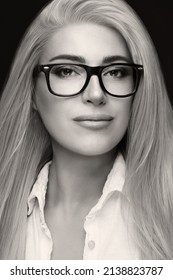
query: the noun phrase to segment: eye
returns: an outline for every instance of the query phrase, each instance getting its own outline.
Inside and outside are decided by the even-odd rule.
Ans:
[[[68,65],[57,65],[59,66],[55,66],[52,68],[50,73],[55,75],[59,78],[67,78],[74,77],[81,74],[80,73],[80,72],[77,67]]]
[[[116,70],[112,70],[106,73],[106,75],[109,75],[113,77],[118,77],[118,78],[122,76],[122,74],[123,74],[121,70],[115,69]]]
[[[132,75],[132,71],[130,67],[126,66],[121,66],[123,65],[115,66],[117,65],[113,66],[112,66],[105,69],[103,75],[108,78],[116,79],[120,79],[125,78],[130,75]]]

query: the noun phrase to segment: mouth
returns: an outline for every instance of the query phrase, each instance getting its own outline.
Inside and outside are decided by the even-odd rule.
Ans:
[[[75,118],[73,120],[81,126],[84,127],[91,129],[95,129],[94,130],[106,128],[110,125],[111,122],[114,118],[112,116],[103,114],[93,114],[91,115],[82,115]]]
[[[74,120],[78,122],[83,121],[93,121],[97,122],[102,121],[109,121],[113,120],[113,117],[109,115],[101,114],[94,114],[92,115],[85,115],[79,116],[73,119]]]

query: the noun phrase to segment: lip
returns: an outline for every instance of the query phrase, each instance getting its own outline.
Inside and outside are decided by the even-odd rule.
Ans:
[[[80,126],[91,129],[96,130],[105,128],[109,126],[111,122],[114,118],[112,116],[103,114],[94,114],[90,115],[82,115],[74,118],[73,120],[79,124]]]
[[[109,115],[101,114],[95,114],[91,115],[82,115],[74,118],[73,120],[78,122],[87,121],[93,121],[97,122],[102,121],[109,121],[113,120],[113,117]]]

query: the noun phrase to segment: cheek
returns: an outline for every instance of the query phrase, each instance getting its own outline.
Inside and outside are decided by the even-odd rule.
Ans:
[[[60,128],[61,127],[63,127],[63,124],[65,120],[63,109],[63,105],[62,107],[59,103],[58,105],[57,102],[53,104],[45,102],[45,100],[44,100],[37,105],[39,113],[44,124],[50,136],[54,136]]]
[[[62,145],[68,146],[72,145],[73,138],[75,133],[74,128],[71,122],[72,114],[72,109],[74,104],[68,99],[66,99],[52,95],[45,87],[46,86],[41,83],[37,83],[36,100],[36,104],[41,118],[44,125],[52,140],[52,143],[58,143]]]
[[[121,100],[123,101],[119,104],[119,108],[117,110],[117,125],[121,128],[122,126],[122,130],[126,130],[128,125],[131,113],[132,98],[127,99],[129,100]]]
[[[38,81],[36,89],[36,97],[35,99],[37,108],[43,122],[45,126],[49,133],[55,129],[55,125],[57,125],[57,121],[60,121],[62,108],[62,100],[51,94],[48,90],[45,83],[44,84],[42,80],[41,82]]]
[[[116,110],[116,116],[113,131],[114,138],[116,143],[116,145],[121,141],[125,134],[127,130],[131,114],[131,106],[132,102],[131,99],[122,102],[118,108]]]

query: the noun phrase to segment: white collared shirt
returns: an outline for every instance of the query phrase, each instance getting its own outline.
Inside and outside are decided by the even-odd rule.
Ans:
[[[125,197],[122,193],[125,177],[125,163],[121,154],[119,154],[115,161],[114,165],[105,183],[102,194],[98,202],[90,211],[86,217],[84,224],[84,229],[86,233],[83,254],[83,260],[115,260],[119,259],[122,260],[139,259],[139,253],[135,245],[134,240],[132,223],[129,215],[129,220],[124,221],[121,211],[121,199]],[[50,162],[49,162],[41,170],[30,194],[28,201],[28,214],[27,225],[26,248],[25,259],[32,260],[50,260],[53,248],[53,242],[50,231],[47,226],[45,221],[44,212],[45,199],[46,195]],[[130,202],[126,199],[128,204]]]

